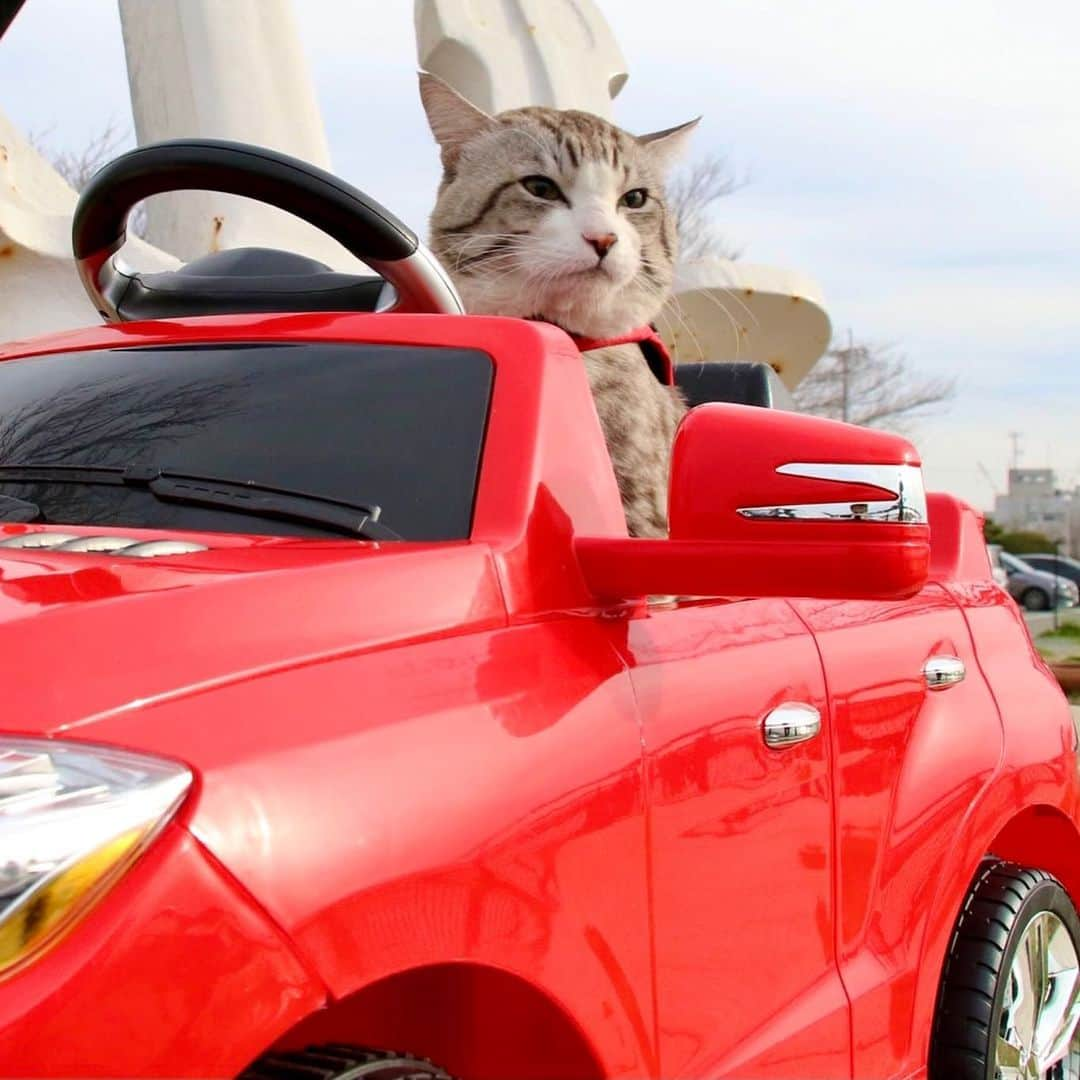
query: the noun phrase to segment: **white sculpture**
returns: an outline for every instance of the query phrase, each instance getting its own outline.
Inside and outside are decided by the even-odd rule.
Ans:
[[[819,286],[808,277],[794,270],[706,256],[677,267],[673,298],[663,311],[657,326],[677,362],[758,360],[769,363],[792,390],[827,349],[831,336],[831,327]]]
[[[119,0],[135,128],[139,144],[187,136],[222,138],[271,147],[329,170],[330,159],[322,120],[290,0]],[[147,239],[187,261],[212,251],[243,246],[277,247],[301,252],[345,270],[359,265],[341,246],[301,220],[251,200],[209,191],[162,195],[148,201]]]
[[[0,339],[14,340],[97,323],[99,319],[76,274],[71,252],[71,221],[77,195],[23,135],[0,112]],[[133,261],[148,269],[169,269],[177,266],[177,260],[134,240]]]
[[[611,102],[628,79],[626,63],[607,24],[593,0],[416,0],[414,8],[419,66],[442,78],[479,107],[490,113],[531,105],[580,109],[611,119]]]
[[[139,143],[189,136],[217,137],[266,145],[329,168],[326,139],[290,0],[119,0],[133,110]],[[611,102],[627,80],[626,63],[602,14],[593,0],[414,0],[418,61],[489,112],[529,104],[580,108],[611,118]],[[675,297],[659,324],[678,361],[755,359],[771,363],[792,387],[826,349],[831,327],[815,283],[790,271],[711,258],[680,267]],[[77,196],[0,114],[0,338],[11,339],[98,321],[79,284],[70,257],[70,221]],[[354,269],[358,262],[331,239],[291,216],[239,197],[199,192],[159,196],[148,203],[148,238],[165,251],[134,241],[125,255],[139,269],[163,269],[214,250],[251,245],[302,251],[338,269]]]

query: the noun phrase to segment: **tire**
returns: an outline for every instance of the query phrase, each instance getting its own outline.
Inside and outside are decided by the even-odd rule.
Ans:
[[[341,1044],[309,1046],[306,1050],[266,1054],[257,1059],[240,1076],[237,1080],[453,1080],[448,1074],[427,1060],[393,1052],[371,1050],[366,1048]]]
[[[1058,881],[1046,872],[991,859],[984,862],[961,911],[945,963],[930,1047],[929,1080],[1080,1080],[1080,1013],[1075,1006],[1080,990],[1080,921],[1071,899]],[[1041,958],[1047,977],[1039,978],[1037,962]],[[1038,998],[1041,1004],[1032,1011],[1028,1006]]]
[[[1026,590],[1021,597],[1021,604],[1025,610],[1032,611],[1044,611],[1050,609],[1050,599],[1047,593],[1042,589],[1037,587],[1033,587]]]

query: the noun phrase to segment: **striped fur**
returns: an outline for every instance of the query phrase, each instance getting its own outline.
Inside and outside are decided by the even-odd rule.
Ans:
[[[421,74],[421,95],[441,153],[444,172],[430,226],[430,246],[449,271],[470,312],[545,319],[582,337],[611,338],[654,320],[669,295],[677,250],[674,222],[664,203],[664,177],[669,161],[695,122],[652,135],[634,136],[593,115],[578,111],[528,107],[488,116],[433,76]],[[659,385],[649,371],[636,344],[587,353],[584,364],[621,493],[631,535],[666,536],[666,510],[671,441],[685,407],[677,392]],[[628,192],[646,192],[640,207]]]

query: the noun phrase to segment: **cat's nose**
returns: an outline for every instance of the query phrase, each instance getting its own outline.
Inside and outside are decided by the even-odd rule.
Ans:
[[[583,234],[583,238],[597,253],[602,260],[618,240],[617,236],[613,233],[608,233],[596,235]]]

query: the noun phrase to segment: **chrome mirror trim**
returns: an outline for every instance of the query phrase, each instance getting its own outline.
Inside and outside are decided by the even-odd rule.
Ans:
[[[737,509],[739,514],[750,519],[832,521],[866,521],[884,523],[925,524],[928,520],[926,497],[921,468],[911,465],[849,464],[796,462],[778,466],[776,472],[785,475],[879,488],[890,495],[888,499],[847,502],[837,500],[810,503],[745,507]]]

